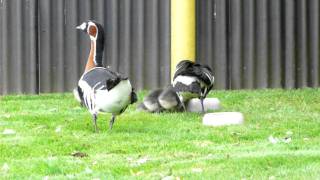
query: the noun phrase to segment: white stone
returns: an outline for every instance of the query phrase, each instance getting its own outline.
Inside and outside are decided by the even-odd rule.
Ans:
[[[5,135],[12,135],[16,133],[13,129],[5,129],[2,134]]]
[[[271,135],[268,137],[269,142],[273,144],[275,144],[279,142],[279,139],[274,137]]]
[[[149,159],[146,157],[139,159],[137,161],[138,164],[142,164],[146,163]]]
[[[84,172],[87,174],[89,174],[93,173],[93,170],[92,170],[88,167],[87,166]]]
[[[244,121],[244,117],[242,113],[238,112],[218,112],[216,113],[208,113],[204,115],[203,120],[203,124],[207,126],[218,126],[231,125],[242,124]]]
[[[59,126],[55,129],[56,134],[57,133],[61,132],[62,128],[63,127]]]
[[[199,173],[203,172],[203,169],[199,168],[192,168],[192,172]]]
[[[6,163],[4,163],[1,169],[4,173],[7,173],[10,169],[9,165]]]
[[[220,109],[220,103],[219,99],[215,98],[205,98],[203,104],[204,102],[204,108],[205,112],[209,111],[210,110],[216,110]],[[202,112],[202,109],[200,99],[196,98],[190,99],[186,106],[187,111],[194,112]]]

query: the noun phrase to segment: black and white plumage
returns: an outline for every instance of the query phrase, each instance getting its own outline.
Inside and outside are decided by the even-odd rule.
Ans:
[[[99,67],[102,63],[103,45],[103,38],[99,37],[99,35],[103,34],[103,29],[101,25],[97,23],[92,21],[88,21],[77,27],[86,32],[90,37],[92,44],[88,60],[84,74],[81,77],[78,83],[78,87],[74,92],[75,96],[79,98],[82,104],[88,109],[92,116],[94,125],[96,131],[98,131],[97,124],[96,122],[98,113],[103,112],[112,114],[112,117],[110,121],[110,129],[112,129],[113,124],[115,120],[116,115],[121,114],[126,109],[128,105],[133,103],[137,101],[137,97],[134,91],[128,78],[120,74],[109,69],[103,67]],[[92,28],[96,28],[95,30]],[[100,44],[99,46],[96,44]]]
[[[81,101],[87,108],[92,115],[96,131],[97,129],[96,121],[98,112],[112,113],[112,117],[110,123],[110,128],[111,130],[115,119],[115,116],[121,114],[126,109],[128,105],[134,103],[137,99],[136,95],[131,86],[129,79],[118,74],[108,69],[101,67],[97,67],[90,70],[84,74],[80,79],[78,85],[78,90],[80,97]]]
[[[175,90],[178,94],[180,99],[181,99],[181,102],[185,103],[192,98],[199,98],[201,102],[202,107],[202,111],[204,114],[204,110],[203,101],[204,99],[212,88],[213,87],[214,79],[213,73],[210,67],[206,65],[202,65],[188,60],[184,60],[180,62],[179,62],[176,68],[174,75],[172,84]]]

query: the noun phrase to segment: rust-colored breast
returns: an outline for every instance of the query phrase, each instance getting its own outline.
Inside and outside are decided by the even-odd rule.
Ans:
[[[94,59],[93,55],[94,57],[95,46],[94,42],[91,42],[91,47],[89,55],[85,69],[85,73],[86,72],[95,67],[94,60],[92,59]]]

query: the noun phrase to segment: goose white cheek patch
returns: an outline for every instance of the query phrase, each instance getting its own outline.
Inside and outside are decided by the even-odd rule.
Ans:
[[[81,25],[77,26],[77,29],[85,30],[87,25],[86,23],[82,23]]]

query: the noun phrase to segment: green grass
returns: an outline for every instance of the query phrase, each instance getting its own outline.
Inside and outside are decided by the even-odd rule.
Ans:
[[[295,90],[213,91],[210,96],[219,98],[223,107],[220,111],[241,111],[245,117],[244,125],[221,127],[206,127],[201,124],[202,115],[195,113],[169,113],[151,114],[135,111],[136,105],[130,107],[127,111],[117,118],[112,131],[107,130],[110,115],[106,114],[99,115],[98,120],[99,133],[94,133],[90,115],[86,110],[80,107],[71,94],[48,94],[37,96],[8,96],[0,97],[0,179],[42,179],[46,177],[50,179],[91,179],[95,178],[106,179],[159,179],[170,176],[186,179],[320,179],[320,89]],[[281,142],[273,144],[267,139],[271,136],[282,139],[286,137],[288,130],[291,134],[292,141],[288,143]],[[83,158],[70,156],[75,151],[85,152],[88,156]],[[4,130],[13,129],[15,134],[3,135]],[[139,93],[139,98],[141,101],[143,93]]]

